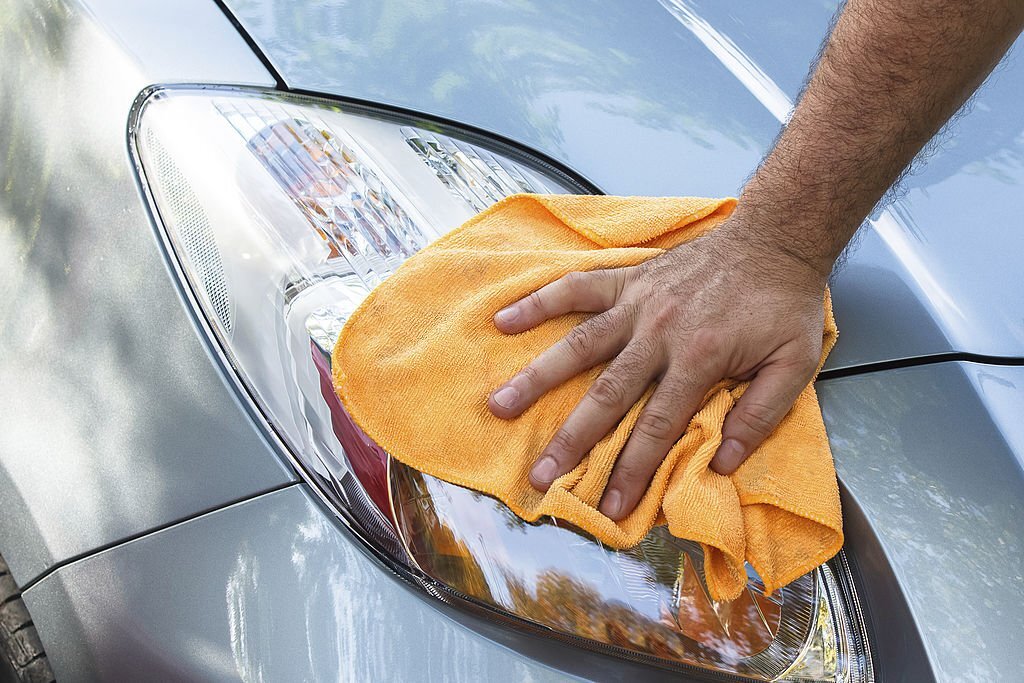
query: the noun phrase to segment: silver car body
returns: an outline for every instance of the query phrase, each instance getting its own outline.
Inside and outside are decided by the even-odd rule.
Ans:
[[[250,84],[327,94],[444,117],[514,140],[569,165],[610,194],[734,195],[779,130],[835,8],[832,2],[529,2],[226,1],[128,2],[113,0],[0,0],[0,547],[23,591],[59,680],[161,678],[228,680],[544,680],[574,676],[606,680],[668,675],[502,628],[437,605],[400,584],[362,553],[282,456],[257,412],[234,389],[167,266],[129,160],[125,130],[132,102],[146,86],[165,82]],[[1024,68],[1011,54],[900,195],[865,228],[832,289],[842,337],[818,386],[843,489],[849,551],[857,562],[882,680],[1019,680],[1024,672],[1016,641],[1024,629],[1024,282],[1018,260],[1024,249]]]

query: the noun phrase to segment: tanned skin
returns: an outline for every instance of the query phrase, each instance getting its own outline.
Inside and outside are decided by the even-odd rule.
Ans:
[[[541,491],[573,467],[612,429],[651,384],[657,384],[612,472],[599,509],[616,521],[633,511],[670,448],[680,438],[709,388],[725,377],[752,382],[725,420],[722,442],[710,466],[721,475],[731,473],[771,433],[812,378],[821,354],[824,288],[836,260],[866,216],[921,149],[974,92],[1024,27],[1024,0],[849,0],[841,12],[788,125],[742,192],[736,212],[714,232],[636,267],[569,274],[494,315],[499,330],[512,335],[572,311],[596,314],[490,394],[489,407],[499,418],[514,419],[546,392],[591,367],[611,361],[538,458],[531,471],[531,483]]]

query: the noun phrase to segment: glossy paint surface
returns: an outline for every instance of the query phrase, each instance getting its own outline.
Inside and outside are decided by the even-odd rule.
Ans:
[[[482,674],[501,680],[546,680],[548,672],[458,627],[418,596],[396,586],[379,567],[367,560],[311,499],[304,486],[298,485],[190,521],[63,567],[26,592],[29,605],[38,622],[62,625],[43,637],[59,669],[121,680],[147,668],[190,679],[233,680],[251,678],[260,670],[269,681],[286,666],[310,679],[377,679],[414,680],[416,670],[455,680],[478,680]],[[938,680],[1016,680],[1024,673],[1014,643],[1024,624],[1021,612],[1024,538],[1019,525],[1024,489],[1021,467],[1024,434],[1016,418],[1024,408],[1024,368],[945,363],[820,382],[818,387],[846,491],[864,514],[898,580],[915,620],[900,627],[920,630]],[[589,678],[625,680],[643,671],[554,643],[539,643],[499,627],[484,633],[536,659]],[[866,605],[876,625],[892,619],[887,603]],[[926,680],[919,670],[911,680]]]
[[[562,160],[612,194],[734,195],[773,140],[823,38],[837,3],[830,1],[735,0],[730,2],[582,0],[554,3],[470,0],[424,3],[337,0],[297,3],[280,0],[227,0],[230,6],[292,87],[387,103],[444,116],[502,134]],[[1016,256],[1024,252],[1024,236],[1019,217],[1024,211],[1024,64],[1012,52],[964,116],[952,125],[917,173],[906,180],[901,198],[875,217],[833,285],[836,313],[842,334],[828,365],[833,368],[946,352],[1024,356],[1024,293]]]
[[[1024,679],[1024,664],[1020,658],[1019,635],[1024,629],[1024,479],[1024,368],[965,363],[942,363],[818,382],[817,388],[841,481],[865,514],[901,586],[939,680],[1007,681]],[[886,620],[886,605],[869,605],[876,621]]]
[[[124,139],[129,104],[148,83],[202,80],[270,84],[271,78],[211,2],[0,2],[0,546],[22,584],[60,562],[295,479],[253,426],[203,347],[169,276],[132,176]],[[732,194],[769,143],[826,26],[832,3],[688,3],[593,3],[239,2],[234,7],[293,85],[390,102],[457,119],[508,135],[565,160],[612,192]],[[67,564],[25,593],[62,679],[138,674],[230,680],[361,677],[366,679],[545,680],[556,677],[538,661],[591,678],[630,680],[650,671],[460,618],[474,634],[387,578],[296,484]],[[1024,368],[946,364],[823,381],[818,386],[842,479],[894,569],[936,671],[942,679],[1017,680],[1024,676],[1013,637],[1023,631],[1021,529]],[[952,350],[1020,356],[1021,288],[1012,262],[1024,244],[1013,221],[1024,209],[1020,104],[1024,70],[1009,62],[891,212],[868,231],[834,289],[843,338],[833,367]],[[873,620],[886,620],[886,604],[870,604]]]
[[[433,609],[428,603],[390,579],[355,546],[310,499],[303,486],[293,486],[190,521],[64,567],[25,593],[34,618],[64,625],[60,634],[44,635],[44,644],[59,680],[324,681],[564,681],[567,677],[485,640]]]
[[[293,480],[295,475],[280,463],[207,356],[160,253],[126,153],[125,130],[130,105],[141,88],[158,80],[201,79],[271,83],[270,77],[217,8],[205,0],[176,3],[174,12],[164,3],[0,2],[0,425],[0,547],[21,585],[56,563],[149,529]]]

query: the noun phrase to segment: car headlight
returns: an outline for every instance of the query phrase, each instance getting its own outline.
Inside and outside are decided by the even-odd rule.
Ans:
[[[615,551],[555,519],[527,524],[496,500],[420,473],[394,461],[357,429],[341,407],[331,386],[331,351],[343,323],[370,290],[419,249],[503,197],[517,192],[591,192],[590,188],[559,167],[510,144],[449,126],[365,107],[262,90],[197,86],[153,89],[140,96],[131,116],[129,138],[141,180],[175,267],[221,353],[294,462],[348,526],[386,564],[436,598],[490,613],[503,621],[621,656],[694,673],[723,672],[759,680],[869,681],[874,678],[863,618],[843,555],[768,597],[752,568],[747,589],[735,602],[711,601],[704,582],[700,547],[656,528],[634,549]]]

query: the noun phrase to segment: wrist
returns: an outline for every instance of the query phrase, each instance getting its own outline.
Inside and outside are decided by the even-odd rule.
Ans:
[[[767,255],[776,255],[812,272],[819,277],[827,280],[838,257],[873,204],[872,194],[853,191],[844,179],[845,173],[824,157],[815,154],[813,146],[802,139],[800,127],[791,125],[786,132],[774,151],[767,157],[744,187],[735,210],[722,228],[755,245]],[[820,173],[808,174],[806,168],[820,168]]]
[[[744,211],[738,207],[735,213],[716,231],[725,243],[741,253],[749,255],[753,263],[770,264],[773,268],[798,275],[805,280],[820,280],[823,284],[830,275],[841,248],[835,250],[821,238],[821,225],[812,220],[784,221],[775,215]]]
[[[826,281],[838,257],[861,221],[857,218],[859,207],[849,206],[831,193],[833,183],[826,181],[809,185],[786,171],[784,163],[770,164],[770,159],[757,172],[744,188],[735,210],[720,230],[757,248],[766,258],[776,258],[781,264],[790,263],[796,268],[805,270]]]

